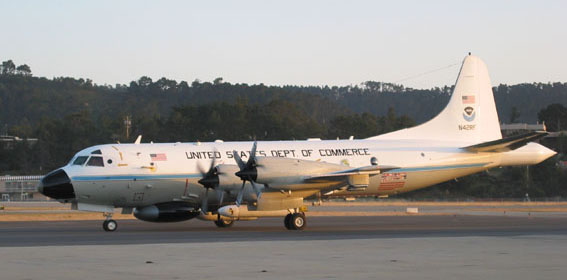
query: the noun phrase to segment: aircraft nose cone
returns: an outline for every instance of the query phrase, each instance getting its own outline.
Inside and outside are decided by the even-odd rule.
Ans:
[[[75,195],[73,187],[70,179],[65,171],[61,169],[49,173],[41,179],[38,191],[44,195],[54,199],[74,199]]]

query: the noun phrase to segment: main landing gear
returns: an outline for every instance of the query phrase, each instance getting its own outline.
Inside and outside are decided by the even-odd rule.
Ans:
[[[103,215],[107,218],[106,219],[103,223],[103,229],[108,232],[111,232],[116,230],[118,226],[116,221],[112,219],[112,213],[106,213]]]
[[[306,218],[304,213],[302,212],[299,212],[295,213],[291,213],[287,215],[286,216],[284,220],[284,224],[287,229],[290,230],[301,230],[305,228],[306,224]]]
[[[214,221],[215,225],[220,228],[226,228],[230,227],[234,224],[234,220],[230,219],[222,219],[219,213],[218,216],[217,220]]]

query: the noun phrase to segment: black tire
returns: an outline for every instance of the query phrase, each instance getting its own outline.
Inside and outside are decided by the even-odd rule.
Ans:
[[[290,221],[292,216],[292,214],[287,214],[284,219],[284,225],[286,229],[290,230],[292,229]]]
[[[289,222],[290,226],[291,229],[296,230],[301,230],[305,228],[307,222],[306,221],[305,215],[302,213],[294,213],[291,218]]]
[[[103,223],[103,229],[108,232],[112,232],[116,230],[118,226],[116,221],[111,219],[109,220],[105,220]]]
[[[234,220],[222,219],[216,219],[218,220],[214,221],[215,225],[220,228],[226,228],[230,227],[234,224]]]

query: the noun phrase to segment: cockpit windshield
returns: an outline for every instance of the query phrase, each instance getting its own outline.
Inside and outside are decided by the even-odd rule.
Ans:
[[[104,167],[104,165],[103,158],[99,156],[91,156],[87,163],[87,166],[95,166]]]
[[[81,156],[77,157],[73,163],[73,165],[83,165],[86,161],[88,157],[89,156]]]

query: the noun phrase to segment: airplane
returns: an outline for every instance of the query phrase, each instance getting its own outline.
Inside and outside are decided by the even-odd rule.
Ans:
[[[106,231],[116,231],[118,224],[111,217],[117,207],[125,214],[133,214],[138,219],[151,222],[178,222],[196,218],[212,221],[220,228],[230,227],[236,221],[252,220],[264,217],[284,217],[284,226],[290,230],[300,230],[306,227],[306,206],[303,199],[316,195],[371,195],[384,196],[408,192],[501,166],[536,165],[557,153],[533,141],[546,135],[546,131],[537,131],[502,139],[498,117],[487,67],[481,59],[470,54],[464,58],[449,104],[435,117],[420,125],[364,139],[333,140],[226,142],[219,140],[207,143],[141,143],[141,135],[134,143],[96,145],[80,151],[64,166],[51,172],[42,178],[38,190],[43,194],[64,203],[71,203],[74,210],[100,212],[106,217],[102,227]]]

